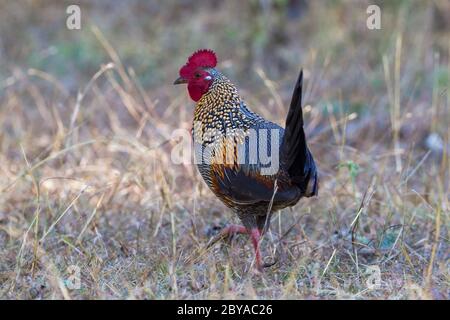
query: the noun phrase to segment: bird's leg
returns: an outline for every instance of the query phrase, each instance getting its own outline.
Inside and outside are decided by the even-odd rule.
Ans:
[[[263,265],[262,263],[260,251],[260,245],[261,233],[259,229],[258,228],[254,228],[249,231],[250,235],[254,249],[255,253],[256,267],[258,271],[262,272]]]
[[[262,260],[260,250],[260,245],[261,237],[264,232],[264,229],[253,228],[249,232],[255,252],[255,260],[256,267],[258,271],[262,272],[263,268],[267,268],[272,266],[277,263],[277,260],[272,261],[274,262],[268,263],[262,263]]]
[[[234,234],[241,233],[247,234],[248,232],[246,228],[242,226],[231,224],[233,225],[229,225],[221,230],[217,235],[210,240],[207,246],[207,248],[209,248],[217,242],[221,240],[225,239],[234,235]]]
[[[239,233],[244,234],[249,234],[254,248],[255,254],[255,261],[256,269],[260,272],[262,272],[264,268],[270,267],[276,263],[276,261],[268,264],[263,264],[260,251],[260,243],[262,234],[264,230],[256,228],[248,229],[243,226],[231,224],[224,228],[215,236],[210,240],[206,247],[207,249],[214,245],[218,241],[225,239]]]

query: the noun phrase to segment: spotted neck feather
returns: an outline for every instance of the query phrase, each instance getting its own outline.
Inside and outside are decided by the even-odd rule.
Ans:
[[[235,129],[246,130],[259,123],[264,121],[263,118],[249,110],[239,95],[235,85],[223,75],[215,69],[208,71],[213,74],[214,80],[209,89],[201,98],[196,105],[194,113],[194,123],[200,123],[203,130],[210,129],[219,130],[223,134],[228,134]]]

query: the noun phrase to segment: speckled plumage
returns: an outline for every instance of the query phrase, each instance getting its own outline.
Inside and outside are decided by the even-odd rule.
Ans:
[[[267,144],[269,153],[272,147],[271,134],[278,134],[277,148],[281,151],[284,134],[284,129],[248,109],[246,105],[239,95],[235,86],[222,74],[211,67],[207,71],[212,75],[214,79],[209,89],[196,104],[194,115],[193,136],[197,159],[208,146],[211,150],[198,165],[199,170],[203,178],[209,187],[220,200],[237,214],[247,228],[257,227],[262,230],[265,223],[267,213],[293,205],[303,196],[310,196],[317,192],[315,166],[313,175],[314,179],[309,189],[315,191],[311,193],[305,192],[308,187],[302,188],[292,183],[289,175],[283,167],[283,158],[281,161],[279,170],[273,174],[269,175],[261,174],[262,163],[258,158],[255,164],[246,159],[239,164],[236,150],[242,146],[248,153],[249,147],[248,129],[253,129],[257,137],[258,147],[263,143]],[[275,183],[277,184],[277,191],[274,196],[271,210],[268,209],[273,195]],[[230,152],[232,161],[226,161],[227,150]],[[261,131],[267,131],[267,137],[262,137]],[[269,217],[267,223],[271,222]]]

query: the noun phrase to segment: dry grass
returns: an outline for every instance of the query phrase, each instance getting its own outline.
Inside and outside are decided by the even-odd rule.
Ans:
[[[0,5],[1,49],[0,72],[0,297],[6,299],[89,299],[256,298],[447,299],[449,294],[448,256],[450,108],[450,32],[448,23],[440,26],[437,17],[447,14],[446,1],[406,1],[383,8],[383,30],[369,32],[365,27],[367,3],[347,1],[323,7],[312,1],[304,15],[280,18],[287,3],[276,1],[265,10],[259,1],[237,6],[215,3],[195,10],[190,0],[180,9],[170,0],[160,8],[141,2],[117,8],[86,4],[84,26],[78,33],[52,27],[64,22],[64,8],[59,2],[26,1]],[[203,46],[215,48],[223,59],[220,68],[239,84],[243,96],[252,108],[272,120],[282,124],[299,63],[306,69],[305,116],[307,135],[321,173],[319,198],[305,200],[273,217],[272,229],[262,243],[267,259],[279,258],[279,262],[260,276],[251,271],[252,249],[246,237],[238,237],[229,243],[220,243],[206,253],[203,249],[214,230],[235,218],[208,190],[193,165],[173,165],[170,155],[178,140],[170,138],[175,129],[190,129],[193,107],[184,90],[170,86],[189,51]],[[59,50],[47,59],[47,46],[62,50],[58,44],[64,36],[92,49],[87,58],[65,57]],[[81,268],[81,289],[67,288],[70,266]],[[381,271],[381,286],[372,289],[366,285],[374,265]],[[34,24],[33,42],[19,29]],[[60,75],[53,61],[66,61]],[[97,66],[88,66],[99,58]]]

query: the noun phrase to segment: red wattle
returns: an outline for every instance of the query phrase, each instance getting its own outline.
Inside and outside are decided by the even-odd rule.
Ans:
[[[205,92],[202,92],[201,88],[197,86],[193,86],[188,84],[188,91],[191,98],[193,100],[197,102],[201,98],[204,93]]]

